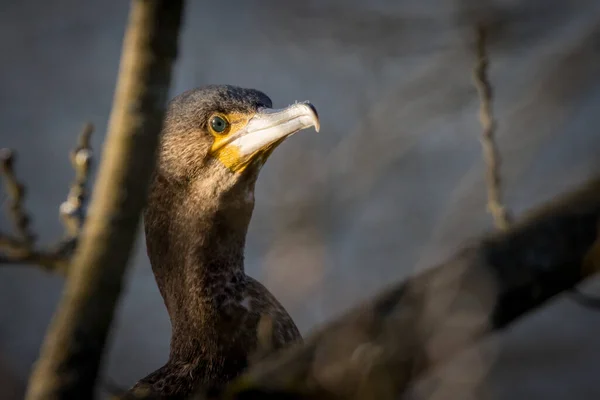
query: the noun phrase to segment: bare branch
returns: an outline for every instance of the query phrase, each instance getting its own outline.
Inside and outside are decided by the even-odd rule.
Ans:
[[[30,218],[24,210],[23,204],[25,197],[25,187],[17,180],[14,169],[15,155],[10,149],[2,149],[0,152],[0,161],[1,169],[9,199],[8,205],[9,207],[9,214],[13,224],[14,229],[19,241],[29,247],[34,240],[34,235],[30,232],[29,227]]]
[[[283,395],[277,398],[330,399],[396,399],[421,377],[488,335],[502,329],[520,317],[540,306],[559,293],[568,290],[600,269],[600,253],[598,243],[600,212],[600,178],[577,191],[541,208],[527,219],[523,219],[508,230],[481,239],[443,264],[400,282],[321,328],[302,343],[274,355],[251,367],[247,373],[231,385],[225,397],[229,399],[256,398],[266,395]]]
[[[84,203],[87,198],[87,186],[89,177],[92,154],[90,140],[94,127],[90,124],[86,124],[80,136],[77,147],[71,153],[70,157],[72,166],[76,173],[75,178],[66,200],[60,207],[60,214],[67,234],[67,238],[74,239],[79,235],[84,221]]]
[[[483,24],[479,24],[476,29],[476,53],[477,61],[474,70],[474,83],[479,95],[480,101],[480,111],[479,115],[481,124],[483,129],[481,137],[481,142],[486,168],[486,176],[488,200],[488,210],[492,215],[496,226],[500,229],[507,229],[510,222],[510,217],[505,207],[502,203],[502,194],[500,170],[501,168],[501,160],[497,145],[495,141],[495,122],[493,117],[492,104],[493,92],[488,78],[487,71],[489,62],[486,50],[487,32],[487,27]]]
[[[80,230],[84,220],[84,209],[86,197],[86,186],[89,179],[91,163],[91,151],[90,138],[93,131],[93,125],[87,122],[79,138],[78,144],[71,154],[71,160],[75,173],[75,179],[66,201],[60,208],[61,218],[65,227],[65,236],[60,242],[48,249],[38,249],[35,245],[35,236],[30,230],[30,218],[24,210],[23,204],[25,196],[25,186],[17,180],[14,169],[15,157],[13,152],[7,149],[1,149],[2,173],[9,197],[9,211],[15,230],[15,237],[0,232],[0,264],[25,265],[37,265],[54,272],[66,273],[69,262],[77,243]]]
[[[71,262],[63,295],[45,338],[40,355],[30,378],[26,400],[90,399],[94,397],[95,386],[107,336],[121,291],[123,279],[137,233],[142,210],[145,203],[147,190],[156,160],[156,152],[162,127],[171,77],[172,66],[177,53],[177,45],[183,9],[183,0],[133,0],[123,46],[118,80],[101,162],[87,219],[78,246]],[[80,208],[84,179],[79,179],[70,197],[76,199],[68,210]],[[67,221],[71,234],[80,229],[79,213],[68,213]],[[75,151],[75,163],[83,171],[86,167],[86,157]]]

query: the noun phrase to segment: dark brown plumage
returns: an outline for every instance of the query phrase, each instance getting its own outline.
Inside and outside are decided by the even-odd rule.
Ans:
[[[209,86],[181,94],[171,101],[167,110],[157,168],[151,186],[144,216],[147,251],[158,286],[173,325],[169,360],[164,366],[139,381],[132,390],[145,388],[162,398],[184,398],[199,388],[211,391],[217,390],[242,372],[257,346],[257,329],[261,316],[266,315],[272,320],[272,347],[277,348],[301,339],[298,329],[285,310],[263,285],[244,273],[244,249],[247,230],[254,206],[254,187],[260,168],[272,150],[290,134],[310,126],[318,127],[318,117],[310,104],[298,104],[276,112],[271,110],[272,102],[263,92],[229,86]],[[222,133],[223,120],[226,128]]]

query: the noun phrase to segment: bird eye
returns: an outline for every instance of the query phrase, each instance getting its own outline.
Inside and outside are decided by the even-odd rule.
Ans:
[[[219,116],[213,116],[210,121],[210,125],[213,131],[217,133],[222,133],[226,131],[229,125],[227,121],[223,118]]]

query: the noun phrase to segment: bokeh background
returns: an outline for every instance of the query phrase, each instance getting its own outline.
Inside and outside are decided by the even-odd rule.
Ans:
[[[303,132],[280,146],[263,170],[257,186],[257,203],[248,238],[247,271],[266,285],[287,308],[304,333],[344,311],[389,283],[444,259],[475,236],[493,229],[485,204],[484,167],[480,151],[477,95],[470,78],[474,61],[469,15],[483,13],[493,18],[495,29],[491,45],[491,70],[506,202],[517,215],[598,173],[600,161],[600,2],[596,0],[504,0],[471,2],[454,0],[307,0],[287,3],[273,0],[189,1],[171,94],[208,83],[226,83],[262,89],[281,107],[298,100],[311,100],[321,113],[322,133]],[[17,174],[29,186],[27,202],[43,244],[50,243],[62,233],[57,211],[67,192],[72,175],[68,155],[85,120],[97,125],[93,144],[99,156],[110,109],[129,4],[121,0],[3,1],[0,7],[0,146],[18,150]],[[432,374],[435,388],[415,392],[416,398],[505,399],[600,399],[600,312],[583,308],[564,296]],[[63,279],[33,268],[2,266],[0,273],[0,398],[22,399],[23,388],[61,290]],[[127,387],[167,360],[170,332],[168,318],[140,239],[108,348],[103,381]],[[5,215],[0,218],[1,230],[10,229]]]

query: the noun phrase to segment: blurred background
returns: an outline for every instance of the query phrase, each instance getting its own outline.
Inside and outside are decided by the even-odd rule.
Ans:
[[[396,280],[441,261],[477,235],[494,229],[486,207],[484,169],[479,142],[478,99],[471,78],[474,61],[471,15],[488,15],[493,23],[490,78],[495,89],[494,110],[497,119],[506,205],[518,215],[597,174],[600,166],[600,2],[596,0],[498,0],[494,1],[424,0],[307,0],[290,3],[272,0],[189,1],[171,95],[208,83],[226,83],[264,90],[278,106],[309,99],[320,110],[321,133],[302,132],[283,144],[271,157],[259,179],[246,253],[248,274],[262,281],[286,307],[304,334]],[[0,1],[0,146],[18,150],[17,174],[28,186],[27,206],[43,243],[51,243],[63,233],[57,215],[73,175],[68,155],[85,120],[95,123],[97,130],[93,141],[98,161],[111,105],[129,4],[121,0],[4,1]],[[564,296],[436,372],[414,397],[433,399],[600,399],[597,370],[600,365],[600,312],[589,311]],[[7,400],[22,398],[24,385],[62,288],[63,279],[29,266],[0,268],[0,397]],[[167,361],[170,333],[168,317],[146,257],[144,241],[139,240],[106,357],[104,382],[127,387]],[[8,231],[9,223],[2,214],[0,228]],[[586,292],[600,294],[590,283]]]

